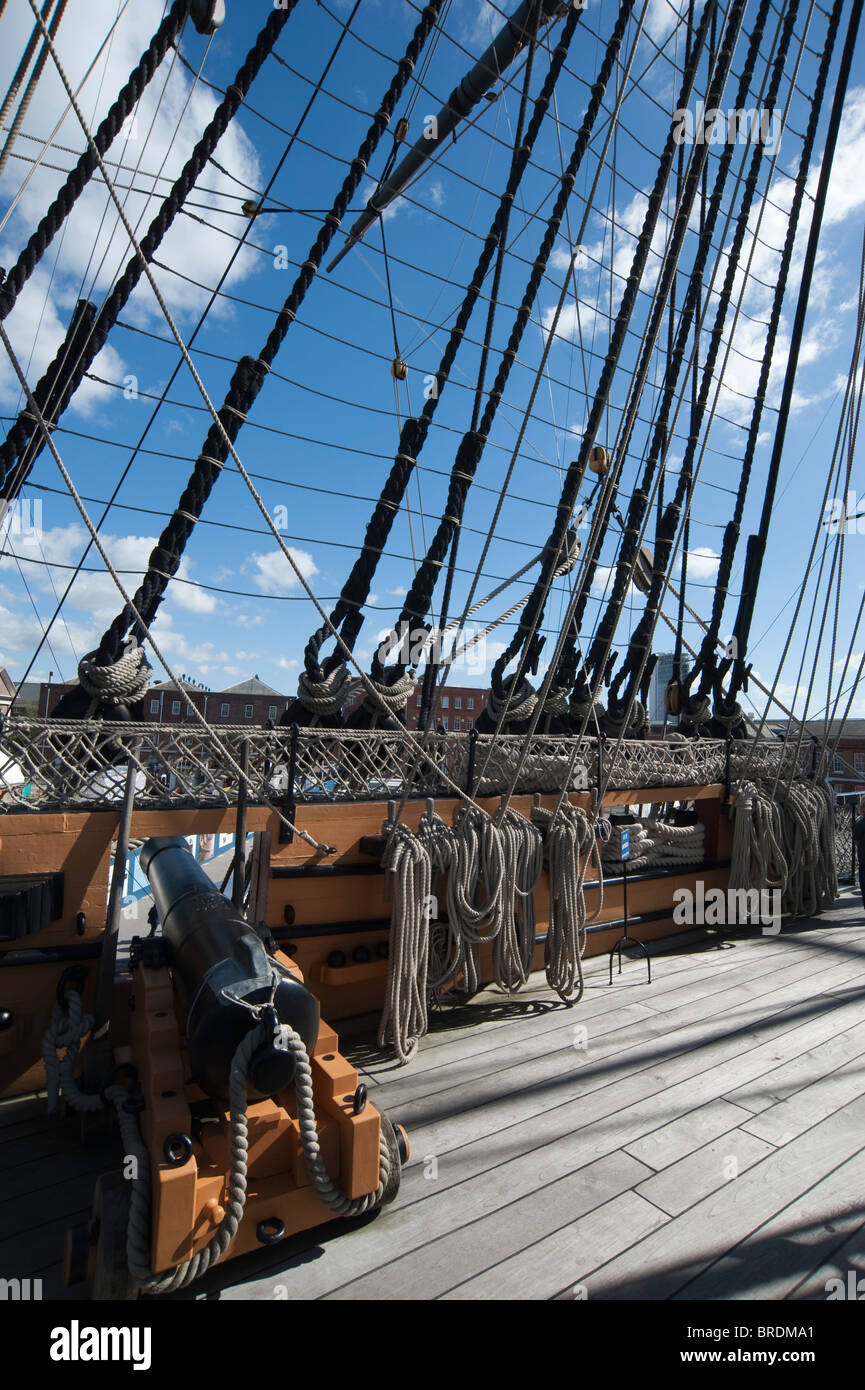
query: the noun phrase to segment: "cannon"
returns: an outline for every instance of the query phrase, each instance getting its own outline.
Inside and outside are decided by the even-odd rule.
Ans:
[[[129,1006],[130,1044],[115,1046],[116,1078],[105,1094],[113,1097],[125,1150],[136,1161],[133,1174],[106,1173],[97,1186],[91,1223],[67,1232],[66,1279],[70,1284],[89,1276],[94,1299],[117,1299],[184,1286],[216,1260],[232,1259],[337,1217],[372,1214],[395,1199],[408,1149],[405,1133],[371,1103],[354,1067],[340,1055],[337,1034],[324,1020],[296,962],[278,949],[268,950],[257,932],[213,885],[180,835],[148,839],[140,853],[162,925],[162,935],[138,942],[132,954]],[[298,1035],[289,1044],[278,1024]]]
[[[191,1077],[214,1100],[228,1097],[231,1061],[243,1037],[257,1024],[262,1010],[271,1008],[278,1022],[291,1026],[311,1053],[319,1033],[319,1006],[313,995],[281,963],[268,954],[261,939],[225,897],[216,890],[181,836],[150,838],[141,849],[141,864],[150,884],[168,949],[168,960],[183,1004]],[[261,1045],[251,1059],[249,1074],[251,1091],[259,1096],[275,1094],[294,1081],[295,1057],[268,1042]]]

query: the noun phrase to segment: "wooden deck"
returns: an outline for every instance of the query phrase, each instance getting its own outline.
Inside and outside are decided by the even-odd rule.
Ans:
[[[396,1203],[377,1219],[351,1226],[340,1221],[219,1269],[180,1298],[235,1299],[807,1299],[826,1300],[825,1281],[852,1269],[865,1273],[865,923],[859,894],[848,891],[824,918],[784,929],[780,937],[745,935],[719,940],[701,932],[653,944],[653,983],[636,955],[609,987],[605,959],[588,962],[586,996],[569,1010],[551,997],[541,976],[526,993],[508,1000],[489,990],[464,1009],[443,1011],[412,1065],[395,1070],[362,1035],[343,1037],[343,1050],[363,1072],[373,1101],[408,1128],[413,1150]],[[44,1297],[80,1296],[58,1283],[63,1227],[88,1210],[95,1173],[109,1165],[105,1155],[79,1148],[75,1123],[47,1121],[37,1100],[27,1098],[0,1109],[0,1273],[43,1278]]]

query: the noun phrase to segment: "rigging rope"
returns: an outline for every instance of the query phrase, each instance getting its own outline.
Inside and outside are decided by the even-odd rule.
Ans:
[[[24,119],[40,80],[49,51],[49,43],[43,40],[42,46],[6,138],[0,156],[0,177],[4,171]],[[66,8],[67,0],[58,0],[48,31],[49,38],[53,40],[57,33]],[[42,15],[43,23],[47,16],[47,11],[51,6],[52,0],[47,6],[43,6]]]
[[[747,645],[788,421],[829,182],[862,11],[862,0],[853,0],[824,147],[798,295],[761,518],[758,532],[747,542],[742,590],[733,631],[736,642],[735,656],[720,663],[715,684],[715,708],[717,717],[732,718],[736,713],[736,694],[747,685]],[[836,37],[844,8],[843,0],[835,0],[819,69],[797,182],[806,181]],[[724,693],[723,682],[732,665],[728,689]],[[739,727],[732,732],[745,732]]]
[[[603,867],[594,825],[584,810],[563,802],[555,811],[535,806],[531,813],[533,822],[544,829],[549,883],[549,914],[545,952],[546,980],[566,1004],[578,1003],[584,991],[582,960],[585,951],[587,926],[599,918],[604,902]],[[585,879],[588,868],[593,864],[597,875],[598,900],[592,915],[588,916],[585,899]]]
[[[651,580],[643,614],[630,639],[627,655],[610,687],[609,709],[614,719],[626,717],[646,668],[664,580],[674,556],[673,547],[685,498],[690,494],[693,466],[733,289],[740,270],[739,257],[754,198],[762,155],[762,143],[757,143],[744,189],[735,231],[696,400],[693,405],[689,438],[673,497],[668,501],[656,530]],[[586,663],[587,672],[596,677],[601,660],[606,660],[610,638],[620,617],[657,461],[665,450],[668,419],[690,329],[697,312],[711,237],[720,211],[723,192],[735,149],[729,139],[724,147],[681,314],[673,353],[668,363],[664,393],[640,489],[633,494],[618,562],[616,583],[607,614],[599,628]],[[752,35],[736,98],[735,109],[744,109],[770,7],[769,0],[762,1]],[[774,109],[798,10],[798,0],[788,5],[771,82],[765,100],[766,109]],[[684,572],[680,588],[684,596]]]
[[[550,97],[581,12],[571,10],[538,97],[522,144],[513,153],[509,176],[471,279],[452,328],[434,380],[434,386],[419,417],[407,418],[402,428],[396,457],[366,531],[363,548],[342,590],[341,599],[329,617],[329,624],[318,629],[309,640],[305,653],[306,674],[313,682],[325,679],[342,659],[338,652],[320,663],[320,648],[332,630],[342,628],[341,637],[346,649],[352,650],[363,621],[361,609],[368,596],[372,579],[444,390],[470,318],[508,222],[511,207],[549,103]],[[298,702],[286,711],[287,722],[305,722],[303,705]]]
[[[53,423],[67,406],[97,354],[104,345],[110,330],[181,208],[183,203],[229,125],[296,5],[298,0],[286,0],[286,7],[272,12],[210,121],[140,243],[140,252],[133,255],[94,319],[83,347],[72,341],[73,325],[67,335],[66,354],[59,377],[58,398],[53,417]],[[41,449],[33,422],[23,409],[0,448],[0,496],[4,495],[5,482],[31,443],[36,446],[29,455],[28,472]],[[91,135],[87,148],[108,182],[99,151]],[[18,469],[17,489],[26,481],[26,470]],[[42,380],[34,394],[44,385]]]
[[[579,490],[605,407],[624,341],[626,329],[635,305],[638,287],[644,273],[664,191],[676,150],[676,121],[671,126],[658,168],[612,335],[607,355],[577,458],[568,468],[554,524],[546,546],[540,574],[514,637],[493,667],[492,684],[498,698],[504,693],[504,669],[521,652],[513,683],[518,685],[526,671],[536,670],[541,648],[535,630],[540,621]],[[705,6],[691,55],[683,73],[677,108],[687,109],[713,8],[714,1]],[[743,0],[738,0],[737,8],[741,10]]]
[[[576,179],[603,95],[606,63],[617,55],[633,4],[626,3],[622,8],[605,60],[567,169],[561,176],[559,191],[505,348],[478,426],[472,425],[458,447],[452,472],[444,514],[427,554],[414,579],[403,606],[400,622],[418,618],[422,624],[429,610],[440,569],[452,540],[456,546],[467,494],[478,466],[534,303],[544,277],[549,258],[558,235],[565,209],[575,186]],[[382,664],[377,654],[372,665],[374,674],[381,679]],[[483,345],[486,353],[488,337]]]
[[[147,623],[153,619],[172,575],[176,572],[186,543],[228,455],[229,443],[233,444],[259,392],[314,277],[389,122],[395,106],[412,73],[414,63],[436,21],[441,0],[434,0],[427,5],[351,166],[266,341],[257,358],[243,357],[238,363],[219,416],[220,424],[211,424],[205,443],[173,516],[165,528],[148,562],[148,570],[136,595],[135,604]],[[126,607],[106,631],[99,646],[99,657],[104,663],[116,658],[118,647],[133,618]]]

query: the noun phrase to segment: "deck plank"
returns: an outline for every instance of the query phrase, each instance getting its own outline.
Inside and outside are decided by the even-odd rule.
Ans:
[[[344,1052],[368,1080],[370,1099],[408,1127],[413,1149],[397,1201],[372,1223],[333,1222],[254,1256],[221,1264],[196,1286],[171,1297],[272,1298],[277,1284],[290,1299],[540,1299],[587,1296],[591,1298],[826,1298],[825,1280],[865,1267],[865,1148],[862,1138],[865,1115],[865,932],[858,896],[850,893],[827,916],[768,937],[749,932],[721,941],[696,933],[653,944],[653,984],[636,958],[609,988],[604,957],[587,962],[585,997],[571,1010],[553,998],[541,974],[515,999],[487,990],[468,1006],[437,1016],[414,1061],[403,1069],[382,1058],[372,1036],[351,1024],[345,1031]],[[45,1117],[43,1096],[0,1105],[0,1263],[45,1281],[45,1298],[80,1296],[59,1286],[59,1259],[65,1226],[88,1215],[94,1178],[117,1160],[114,1150],[82,1150],[75,1123]]]
[[[748,1118],[748,1112],[722,1099],[717,1099],[666,1124],[626,1146],[626,1152],[657,1171],[676,1163],[705,1145],[708,1141],[731,1131]]]
[[[677,1216],[701,1199],[716,1191],[734,1176],[738,1176],[774,1151],[774,1146],[739,1129],[732,1129],[673,1164],[656,1173],[637,1187],[637,1191],[672,1216]]]
[[[628,1192],[479,1276],[453,1289],[445,1296],[447,1300],[508,1299],[548,1300],[557,1294],[572,1298],[583,1296],[583,1289],[575,1290],[574,1285],[583,1285],[587,1272],[596,1266],[598,1258],[612,1257],[624,1247],[665,1225],[667,1216],[635,1192]]]
[[[846,1238],[860,1229],[865,1218],[862,1194],[865,1189],[865,1152],[861,1149],[854,1156],[823,1175],[819,1183],[747,1235],[745,1239],[686,1288],[684,1296],[697,1299],[728,1299],[735,1296],[777,1301],[791,1296],[809,1273],[819,1281],[820,1272]],[[767,1162],[767,1175],[773,1174],[773,1162]],[[859,1122],[850,1116],[851,1126]]]
[[[807,1053],[791,1062],[779,1067],[755,1084],[742,1087],[728,1094],[727,1099],[756,1115],[778,1105],[845,1062],[865,1056],[865,1021],[848,1029],[825,1042],[818,1051]]]
[[[530,1194],[499,1211],[426,1244],[410,1254],[336,1290],[328,1297],[348,1300],[386,1297],[388,1290],[399,1287],[401,1299],[431,1299],[512,1256],[526,1245],[554,1233],[626,1192],[648,1175],[648,1169],[620,1151],[606,1157],[587,1171],[581,1170]]]
[[[749,1027],[738,1027],[702,1059],[692,1049],[651,1073],[651,1085],[642,1072],[541,1114],[513,1125],[504,1137],[499,1133],[494,1144],[479,1138],[449,1153],[425,1145],[425,1131],[414,1132],[414,1163],[406,1171],[398,1208],[386,1214],[374,1229],[343,1238],[327,1246],[327,1258],[304,1262],[296,1296],[317,1298],[482,1215],[497,1210],[579,1168],[584,1168],[663,1123],[666,1119],[720,1096],[728,1088],[731,1069],[716,1065],[717,1053],[725,1047],[737,1066],[744,1057],[755,1075],[776,1063],[783,1046],[793,1055],[813,1042],[815,1023],[781,1015],[770,1028],[767,1041]],[[433,1180],[425,1178],[423,1158],[436,1155],[439,1168]],[[686,1078],[672,1086],[671,1066]],[[795,997],[801,1009],[802,983],[797,984]],[[833,1027],[831,1013],[817,1023]],[[625,1095],[633,1097],[631,1105],[621,1106]],[[295,1285],[288,1279],[289,1297]]]
[[[865,1120],[865,1096],[762,1160],[735,1180],[669,1221],[665,1228],[637,1242],[611,1262],[597,1266],[586,1275],[591,1299],[657,1299],[701,1296],[694,1293],[700,1274],[727,1255],[736,1260],[736,1247],[806,1193],[819,1185],[847,1160],[859,1154]],[[737,1260],[740,1275],[745,1278],[741,1260]]]
[[[553,1035],[565,1029],[572,1033],[577,1024],[586,1027],[588,1032],[609,1031],[603,1026],[607,1016],[627,1005],[638,1005],[649,1014],[668,1011],[665,1007],[666,992],[678,989],[678,980],[669,981],[656,967],[651,990],[647,989],[644,975],[637,982],[622,986],[617,978],[611,990],[607,983],[606,966],[587,975],[585,996],[573,1010],[549,1000],[546,1014],[524,1014],[519,1021],[499,1027],[491,1036],[461,1036],[453,1046],[426,1047],[411,1068],[394,1067],[393,1063],[367,1065],[363,1070],[379,1084],[382,1103],[390,1109],[408,1099],[416,1100],[441,1090],[451,1090],[459,1082],[496,1073],[500,1069],[502,1056],[507,1056],[513,1044],[526,1044],[539,1051],[553,1044]],[[715,949],[712,960],[693,968],[694,990],[685,1002],[696,1005],[698,1000],[736,984],[736,978],[726,980],[731,971],[738,971],[743,979],[754,979],[773,970],[772,955],[783,956],[783,952],[766,951],[757,964],[750,954],[745,962],[736,958],[728,961]],[[518,1006],[521,996],[509,1002],[487,990],[480,1005],[472,1005],[483,1019],[485,1007]],[[423,1066],[430,1054],[436,1059],[435,1065]]]
[[[778,1146],[784,1145],[861,1094],[865,1083],[865,1066],[862,1056],[855,1056],[847,1062],[826,1074],[786,1099],[746,1121],[743,1126],[747,1131]]]

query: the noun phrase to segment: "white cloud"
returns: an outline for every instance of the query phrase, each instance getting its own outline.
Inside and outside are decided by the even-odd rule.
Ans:
[[[296,573],[281,550],[275,550],[270,552],[253,554],[250,558],[253,569],[254,582],[265,593],[283,594],[295,589],[299,582]],[[317,567],[309,553],[294,547],[287,548],[303,578],[309,579],[317,573]]]
[[[134,252],[99,174],[83,192],[40,267],[22,293],[8,321],[10,337],[32,385],[56,353],[78,297],[100,300]],[[126,215],[140,239],[216,107],[218,98],[202,84],[192,89],[192,76],[169,52],[138,104],[134,123],[128,121],[106,157],[127,167],[108,166]],[[222,232],[238,232],[240,202],[251,194],[209,163],[188,202],[205,205],[190,209],[205,220],[201,224],[180,213],[159,248],[158,259],[205,284],[214,284],[234,247]],[[163,13],[162,0],[140,0],[126,9],[79,99],[93,131],[150,41]],[[0,255],[4,265],[12,263],[65,178],[62,170],[73,166],[75,156],[56,149],[34,173],[5,229]],[[75,89],[118,11],[114,0],[88,0],[86,23],[76,22],[70,12],[57,35],[58,54]],[[218,162],[244,183],[259,187],[259,162],[241,118],[233,121],[217,147]],[[50,57],[39,84],[37,124],[32,115],[24,130],[48,134],[68,104],[66,94]],[[33,23],[28,6],[19,4],[4,15],[4,43],[0,52],[0,84],[4,91]],[[154,275],[173,312],[183,315],[204,305],[205,291],[156,269]],[[18,192],[41,145],[20,136],[0,184],[5,201]],[[125,314],[135,321],[162,319],[151,290],[142,278]],[[123,379],[125,363],[112,343],[103,350],[92,370],[112,380]],[[68,114],[55,141],[80,153],[87,140],[74,114]],[[228,278],[229,287],[262,263],[255,251],[241,252]],[[74,408],[87,414],[108,390],[87,382],[76,397]],[[0,364],[0,401],[18,400],[19,391],[8,362]],[[205,50],[195,34],[183,38],[192,60],[198,63]],[[216,302],[212,314],[229,312],[224,300]]]

